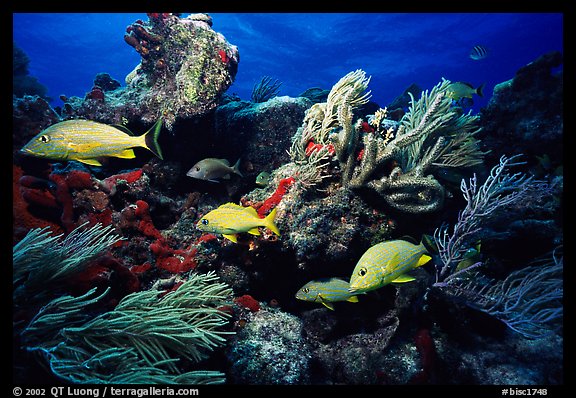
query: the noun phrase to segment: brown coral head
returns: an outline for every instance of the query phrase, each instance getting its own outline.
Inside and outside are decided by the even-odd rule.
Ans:
[[[140,43],[138,39],[132,34],[131,33],[129,34],[124,35],[124,38],[125,42],[134,48],[137,49],[140,47]],[[131,28],[130,26],[127,28]]]

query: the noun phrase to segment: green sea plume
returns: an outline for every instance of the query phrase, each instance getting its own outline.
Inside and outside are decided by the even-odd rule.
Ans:
[[[114,232],[113,226],[104,226],[98,223],[91,227],[87,227],[83,224],[77,227],[64,238],[62,234],[53,236],[48,227],[33,229],[19,242],[13,248],[13,296],[15,308],[21,305],[27,306],[35,302],[46,301],[71,277],[85,270],[92,260],[103,253],[116,242],[123,239]]]
[[[221,329],[227,324],[230,315],[217,308],[229,301],[232,291],[225,283],[219,282],[213,271],[206,274],[192,274],[177,290],[169,292],[161,297],[161,291],[151,290],[132,293],[123,298],[114,309],[87,320],[88,315],[109,291],[99,294],[93,289],[79,297],[64,296],[53,300],[42,308],[22,333],[25,346],[29,351],[38,353],[40,358],[47,362],[52,372],[61,379],[75,383],[175,383],[216,384],[225,382],[225,375],[218,371],[192,370],[182,370],[182,360],[186,361],[187,368],[209,357],[211,351],[225,344],[225,336],[234,333]]]
[[[197,369],[198,363],[208,358],[215,349],[224,345],[227,335],[234,333],[226,330],[230,315],[219,308],[231,302],[232,290],[213,273],[191,273],[177,289],[167,292],[154,289],[132,293],[123,297],[113,310],[106,311],[102,309],[104,302],[109,302],[108,296],[111,288],[93,288],[79,296],[64,294],[71,278],[84,271],[93,259],[102,254],[122,238],[114,233],[114,227],[97,224],[88,228],[81,225],[66,236],[58,235],[52,236],[47,228],[30,230],[28,234],[13,247],[13,293],[15,313],[14,336],[19,345],[18,356],[29,353],[61,380],[73,383],[119,383],[128,384],[153,383],[216,384],[225,382],[225,375],[219,371]],[[16,368],[22,359],[15,358]],[[23,319],[22,314],[32,314]]]

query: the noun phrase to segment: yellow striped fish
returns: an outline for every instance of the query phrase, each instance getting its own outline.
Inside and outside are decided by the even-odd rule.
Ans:
[[[418,245],[402,240],[393,240],[380,243],[368,249],[362,256],[355,267],[351,277],[349,291],[353,293],[365,292],[377,289],[390,283],[403,283],[416,280],[406,273],[427,263],[431,258],[427,253],[426,249],[422,243]]]
[[[140,136],[133,136],[129,130],[122,126],[114,126],[88,120],[68,120],[57,123],[45,129],[32,139],[20,150],[23,154],[55,160],[73,160],[94,166],[102,166],[98,159],[104,157],[135,158],[134,150],[130,148],[141,147],[148,149],[162,160],[162,153],[157,141],[162,125],[160,118],[147,132]]]
[[[259,217],[256,211],[253,207],[245,207],[232,203],[226,203],[211,211],[199,220],[196,226],[201,231],[221,234],[226,238],[237,244],[237,233],[247,232],[253,235],[260,235],[258,228],[260,226],[268,228],[279,237],[280,233],[274,222],[277,208],[275,208],[263,219]]]
[[[335,277],[330,278],[324,278],[308,282],[301,288],[297,292],[295,296],[297,299],[310,302],[319,302],[331,310],[334,310],[333,302],[347,301],[350,302],[358,302],[357,296],[349,292],[349,282]]]

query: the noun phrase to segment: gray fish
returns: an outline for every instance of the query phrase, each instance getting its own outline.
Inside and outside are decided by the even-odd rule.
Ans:
[[[240,159],[236,162],[234,166],[230,166],[229,161],[225,159],[207,158],[196,163],[186,174],[187,176],[198,179],[214,182],[218,182],[218,179],[229,179],[231,174],[233,173],[243,177],[243,176],[239,170]]]

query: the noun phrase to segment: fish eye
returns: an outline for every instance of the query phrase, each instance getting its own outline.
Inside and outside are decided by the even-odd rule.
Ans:
[[[204,218],[204,219],[201,220],[201,222],[203,225],[207,225],[209,224],[209,220]]]
[[[309,293],[309,288],[304,288],[302,289],[303,293],[307,293],[305,294]]]
[[[367,271],[367,269],[363,267],[363,268],[360,269],[358,273],[358,275],[362,277],[366,275]]]
[[[49,136],[45,135],[43,135],[39,137],[39,141],[43,142],[44,143],[48,142],[49,140]]]
[[[200,167],[196,167],[195,169],[197,172],[200,171]]]

